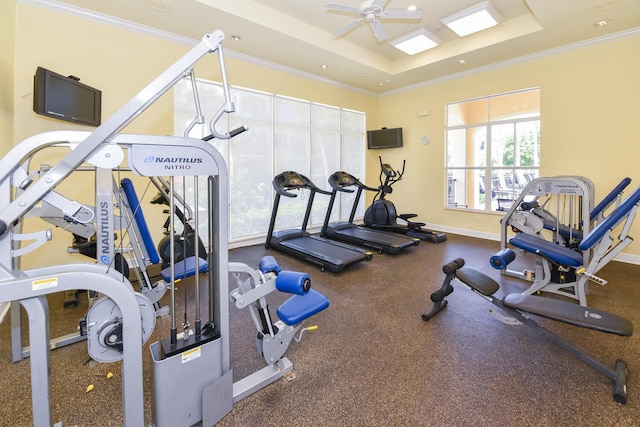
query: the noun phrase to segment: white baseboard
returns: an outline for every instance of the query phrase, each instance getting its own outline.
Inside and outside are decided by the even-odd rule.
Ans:
[[[492,233],[455,227],[444,226],[436,224],[426,224],[425,228],[437,231],[470,237],[493,241],[500,241],[500,233]],[[229,249],[237,248],[265,243],[265,237],[257,237],[249,239],[231,242],[229,244]],[[638,265],[640,265],[640,255],[621,253],[613,259],[616,261]],[[312,233],[314,233],[320,230],[308,230]]]
[[[496,233],[488,233],[474,230],[452,227],[443,226],[435,224],[427,224],[424,228],[433,229],[439,231],[461,235],[469,237],[479,238],[487,240],[500,241],[500,234]],[[628,254],[623,252],[617,255],[613,260],[631,264],[640,265],[640,255]]]

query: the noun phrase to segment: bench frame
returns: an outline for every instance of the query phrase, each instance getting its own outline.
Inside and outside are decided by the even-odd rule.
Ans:
[[[585,316],[582,326],[568,321],[565,310],[585,309],[569,302],[558,300],[553,300],[554,308],[542,314],[515,308],[518,304],[511,304],[509,296],[502,300],[494,297],[494,293],[499,289],[499,285],[493,279],[470,267],[464,267],[464,260],[459,258],[442,267],[446,277],[441,287],[430,296],[434,304],[433,308],[421,316],[424,321],[428,321],[447,306],[446,296],[453,292],[452,284],[453,279],[507,313],[512,318],[510,324],[514,324],[513,319],[530,327],[568,352],[572,355],[598,371],[614,382],[613,398],[618,403],[623,404],[627,403],[627,390],[626,386],[627,372],[627,363],[621,359],[616,360],[615,368],[611,368],[555,334],[533,319],[530,315],[542,315],[547,318],[558,321],[610,333],[626,336],[630,336],[632,332],[632,325],[627,320],[605,312],[589,309],[595,316]],[[601,329],[596,319],[600,316],[605,316],[612,318],[620,323],[619,329]],[[518,297],[538,302],[546,298],[530,295],[518,295]]]

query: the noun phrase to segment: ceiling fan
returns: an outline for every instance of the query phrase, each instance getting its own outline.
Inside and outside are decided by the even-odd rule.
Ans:
[[[386,40],[387,35],[379,19],[420,19],[422,16],[422,10],[392,9],[385,10],[383,7],[389,0],[365,0],[358,8],[337,4],[326,4],[328,10],[347,13],[361,16],[331,34],[335,37],[339,37],[343,35],[361,24],[367,22],[370,26],[376,39],[380,42]]]

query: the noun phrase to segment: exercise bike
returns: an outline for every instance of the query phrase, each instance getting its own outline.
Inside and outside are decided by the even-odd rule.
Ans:
[[[381,171],[379,177],[380,182],[379,191],[376,195],[372,204],[366,209],[364,217],[364,223],[366,227],[400,233],[434,243],[439,243],[447,240],[446,234],[424,229],[425,223],[411,220],[418,214],[398,214],[393,203],[386,199],[386,195],[392,193],[392,185],[401,180],[404,174],[406,161],[403,161],[402,171],[394,170],[392,166],[382,162],[381,156],[379,156]]]

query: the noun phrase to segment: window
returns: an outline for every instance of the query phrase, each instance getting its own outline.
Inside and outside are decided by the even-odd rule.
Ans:
[[[472,209],[484,211],[503,211],[508,209],[529,181],[539,176],[540,156],[540,89],[531,89],[522,91],[453,103],[447,105],[446,147],[446,163],[445,168],[447,181],[446,202],[448,207]]]
[[[218,125],[219,133],[245,124],[250,130],[229,140],[210,140],[226,160],[230,179],[229,234],[231,242],[263,237],[267,233],[274,196],[272,180],[275,175],[286,170],[294,170],[310,178],[318,187],[329,190],[328,177],[335,171],[344,170],[358,177],[364,177],[364,152],[366,140],[365,114],[336,107],[240,88],[232,88],[231,92],[236,112],[224,116]],[[196,113],[191,81],[183,78],[174,88],[174,127],[176,135],[182,135]],[[293,199],[282,198],[276,229],[299,227],[303,219],[309,194],[303,194]],[[221,84],[199,80],[197,84],[203,115],[209,120],[223,101]],[[316,195],[309,227],[321,227],[328,206],[329,196]],[[335,203],[332,220],[347,220],[351,206],[342,195]],[[202,137],[210,134],[208,124],[195,127],[189,136]],[[206,203],[206,181],[199,185],[200,203]],[[201,237],[206,238],[206,215],[200,215]],[[364,209],[362,200],[359,209],[360,217]],[[205,213],[206,209],[202,206],[198,211]],[[192,191],[186,182],[187,192]]]

